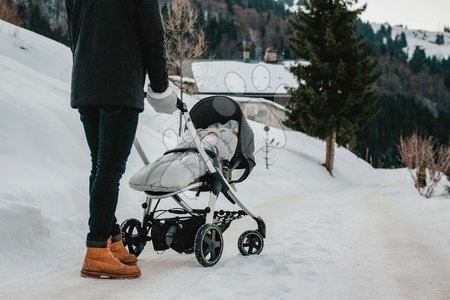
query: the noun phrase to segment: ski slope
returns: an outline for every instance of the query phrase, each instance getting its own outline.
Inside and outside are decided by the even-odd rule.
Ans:
[[[170,250],[159,256],[149,244],[138,260],[144,276],[136,280],[114,281],[80,278],[79,273],[85,249],[84,241],[87,230],[89,155],[78,113],[69,106],[70,50],[29,32],[20,36],[21,42],[3,30],[0,34],[0,234],[0,299],[295,299],[450,299],[450,255],[450,198],[442,196],[426,200],[418,196],[406,170],[376,170],[343,148],[337,148],[335,177],[330,177],[321,165],[325,155],[324,143],[298,132],[285,132],[272,128],[269,134],[281,144],[273,157],[274,164],[266,171],[261,155],[257,154],[257,166],[247,180],[237,186],[240,199],[266,221],[268,234],[263,252],[256,257],[241,257],[236,246],[237,238],[243,231],[254,228],[255,224],[249,219],[238,220],[225,234],[225,249],[221,260],[215,267],[206,269],[200,266],[193,255],[180,255]],[[154,160],[166,150],[165,145],[174,145],[178,116],[157,115],[149,106],[140,117],[138,136],[150,159]],[[143,195],[130,189],[127,180],[143,165],[133,149],[121,187],[118,212],[119,220],[141,217]],[[263,124],[252,122],[258,150],[263,144]],[[194,207],[206,206],[205,198],[189,200]],[[32,43],[34,48],[21,52],[20,43]],[[223,198],[218,205],[227,209],[231,207]],[[187,96],[189,107],[198,100]]]
[[[435,57],[440,60],[442,59],[446,59],[450,57],[450,33],[446,32],[436,32],[423,30],[413,29],[408,29],[398,25],[394,26],[391,26],[392,30],[392,37],[395,41],[396,36],[400,36],[402,32],[404,33],[407,41],[407,46],[403,50],[411,59],[417,46],[424,51],[429,58]],[[444,38],[444,44],[440,45],[436,44],[436,38],[438,34],[443,34]],[[381,29],[382,24],[387,28],[388,24],[383,24],[371,23],[372,27],[375,32]]]

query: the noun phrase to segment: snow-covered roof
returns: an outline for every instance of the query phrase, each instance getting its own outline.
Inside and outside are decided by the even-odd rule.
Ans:
[[[195,84],[195,79],[189,77],[185,77],[183,76],[182,80],[181,77],[177,75],[172,75],[168,77],[170,78],[169,79],[173,80],[174,81],[179,81],[177,82],[183,81],[185,83],[191,83]]]
[[[294,76],[287,68],[293,62],[288,62],[280,64],[252,63],[248,63],[236,61],[201,61],[192,63],[192,69],[197,85],[199,92],[216,94],[217,93],[228,93],[241,94],[250,93],[273,94],[286,94],[286,87],[295,87],[298,85]]]

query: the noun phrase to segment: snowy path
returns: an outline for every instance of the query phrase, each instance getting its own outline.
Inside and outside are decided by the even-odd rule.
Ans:
[[[80,248],[61,254],[56,265],[49,262],[43,262],[41,270],[14,284],[0,287],[0,298],[5,299],[99,299],[103,298],[116,299],[173,299],[181,297],[188,299],[203,299],[215,295],[216,299],[246,298],[259,299],[450,299],[450,257],[448,233],[441,227],[433,227],[432,218],[438,224],[444,224],[440,219],[446,216],[438,211],[432,211],[421,217],[417,214],[421,210],[405,210],[389,195],[384,195],[375,188],[348,188],[342,187],[313,198],[302,195],[286,195],[260,205],[257,209],[266,219],[269,231],[265,249],[261,255],[256,257],[241,257],[235,246],[238,234],[253,224],[247,221],[236,222],[225,235],[226,248],[222,259],[216,267],[208,269],[200,267],[192,255],[179,255],[169,251],[159,257],[148,246],[139,261],[144,275],[140,279],[132,281],[104,281],[84,279],[78,276],[81,259]]]

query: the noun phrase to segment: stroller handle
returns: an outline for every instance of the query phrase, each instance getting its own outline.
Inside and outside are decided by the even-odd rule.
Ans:
[[[183,113],[189,112],[188,111],[186,103],[184,103],[181,99],[177,97],[177,101],[176,105],[177,109],[178,109]]]

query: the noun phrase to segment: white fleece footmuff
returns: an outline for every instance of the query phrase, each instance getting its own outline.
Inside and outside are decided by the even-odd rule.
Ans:
[[[181,190],[193,183],[206,174],[206,166],[198,153],[194,152],[175,152],[162,156],[153,163],[143,167],[131,178],[129,183],[132,188],[139,191],[166,192],[173,192]],[[204,148],[214,152],[220,160],[230,160],[234,155],[238,141],[237,133],[238,125],[237,121],[232,120],[224,124],[216,123],[205,129],[198,129],[197,132]],[[186,131],[178,145],[177,148],[184,148],[195,147],[195,144],[189,131]]]

